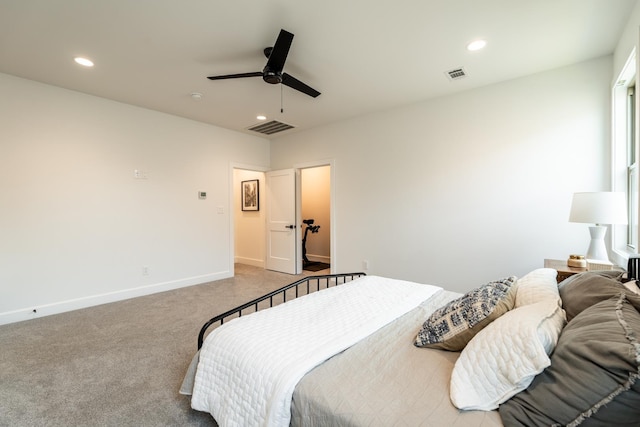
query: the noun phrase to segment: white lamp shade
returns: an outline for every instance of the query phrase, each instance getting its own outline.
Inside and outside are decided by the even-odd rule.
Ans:
[[[624,192],[582,192],[573,194],[569,222],[600,224],[627,224],[627,210]]]

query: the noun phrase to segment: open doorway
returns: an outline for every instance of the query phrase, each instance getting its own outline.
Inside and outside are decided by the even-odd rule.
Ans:
[[[301,187],[300,191],[301,197],[301,210],[302,226],[301,230],[302,238],[302,250],[303,270],[315,272],[330,269],[331,258],[331,167],[327,165],[301,169],[300,177]]]
[[[265,197],[266,193],[265,182],[265,173],[261,171],[233,168],[233,203],[232,210],[234,217],[234,263],[244,264],[264,268],[265,262],[266,231],[265,224]],[[257,205],[249,209],[243,210],[242,195],[242,189],[243,183],[251,183],[256,182],[257,198]]]
[[[315,233],[309,232],[305,243],[306,255],[310,264],[315,263],[317,270],[324,274],[324,270],[335,271],[335,262],[332,258],[335,242],[332,220],[333,210],[332,196],[333,184],[333,170],[331,160],[294,166],[297,171],[295,205],[298,240],[295,251],[296,269],[297,274],[310,272],[303,269],[302,239],[307,225],[301,221],[314,219],[314,226],[318,227]],[[232,227],[233,235],[232,242],[232,262],[265,268],[267,267],[267,209],[269,192],[267,188],[267,169],[242,165],[232,165]],[[242,187],[244,181],[258,181],[258,210],[242,210]]]

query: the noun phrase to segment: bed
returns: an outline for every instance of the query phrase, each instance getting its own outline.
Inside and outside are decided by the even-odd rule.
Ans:
[[[219,425],[320,426],[408,425],[412,426],[591,425],[640,425],[640,346],[636,338],[640,332],[640,299],[635,282],[624,283],[620,273],[606,272],[581,273],[557,285],[555,269],[537,269],[520,278],[512,276],[488,282],[463,295],[434,286],[356,273],[305,278],[214,318],[204,325],[198,337],[198,350],[184,380],[181,393],[190,395],[193,409],[210,412]]]

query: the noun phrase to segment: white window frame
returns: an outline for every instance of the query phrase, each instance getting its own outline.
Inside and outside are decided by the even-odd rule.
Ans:
[[[629,225],[611,225],[611,244],[614,262],[619,265],[625,266],[629,255],[638,253],[639,232],[638,227],[638,190],[640,183],[638,169],[638,93],[630,98],[630,90],[635,89],[637,65],[636,51],[635,47],[614,84],[612,91],[612,187],[612,191],[625,191],[627,198],[629,219]],[[630,106],[629,98],[633,100]]]

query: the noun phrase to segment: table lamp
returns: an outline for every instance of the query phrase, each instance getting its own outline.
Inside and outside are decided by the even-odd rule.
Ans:
[[[591,239],[586,255],[586,259],[609,261],[607,250],[604,241],[607,228],[604,224],[627,224],[627,218],[625,193],[621,192],[581,192],[574,194],[572,202],[569,220],[571,222],[596,224],[593,226],[589,227]]]

